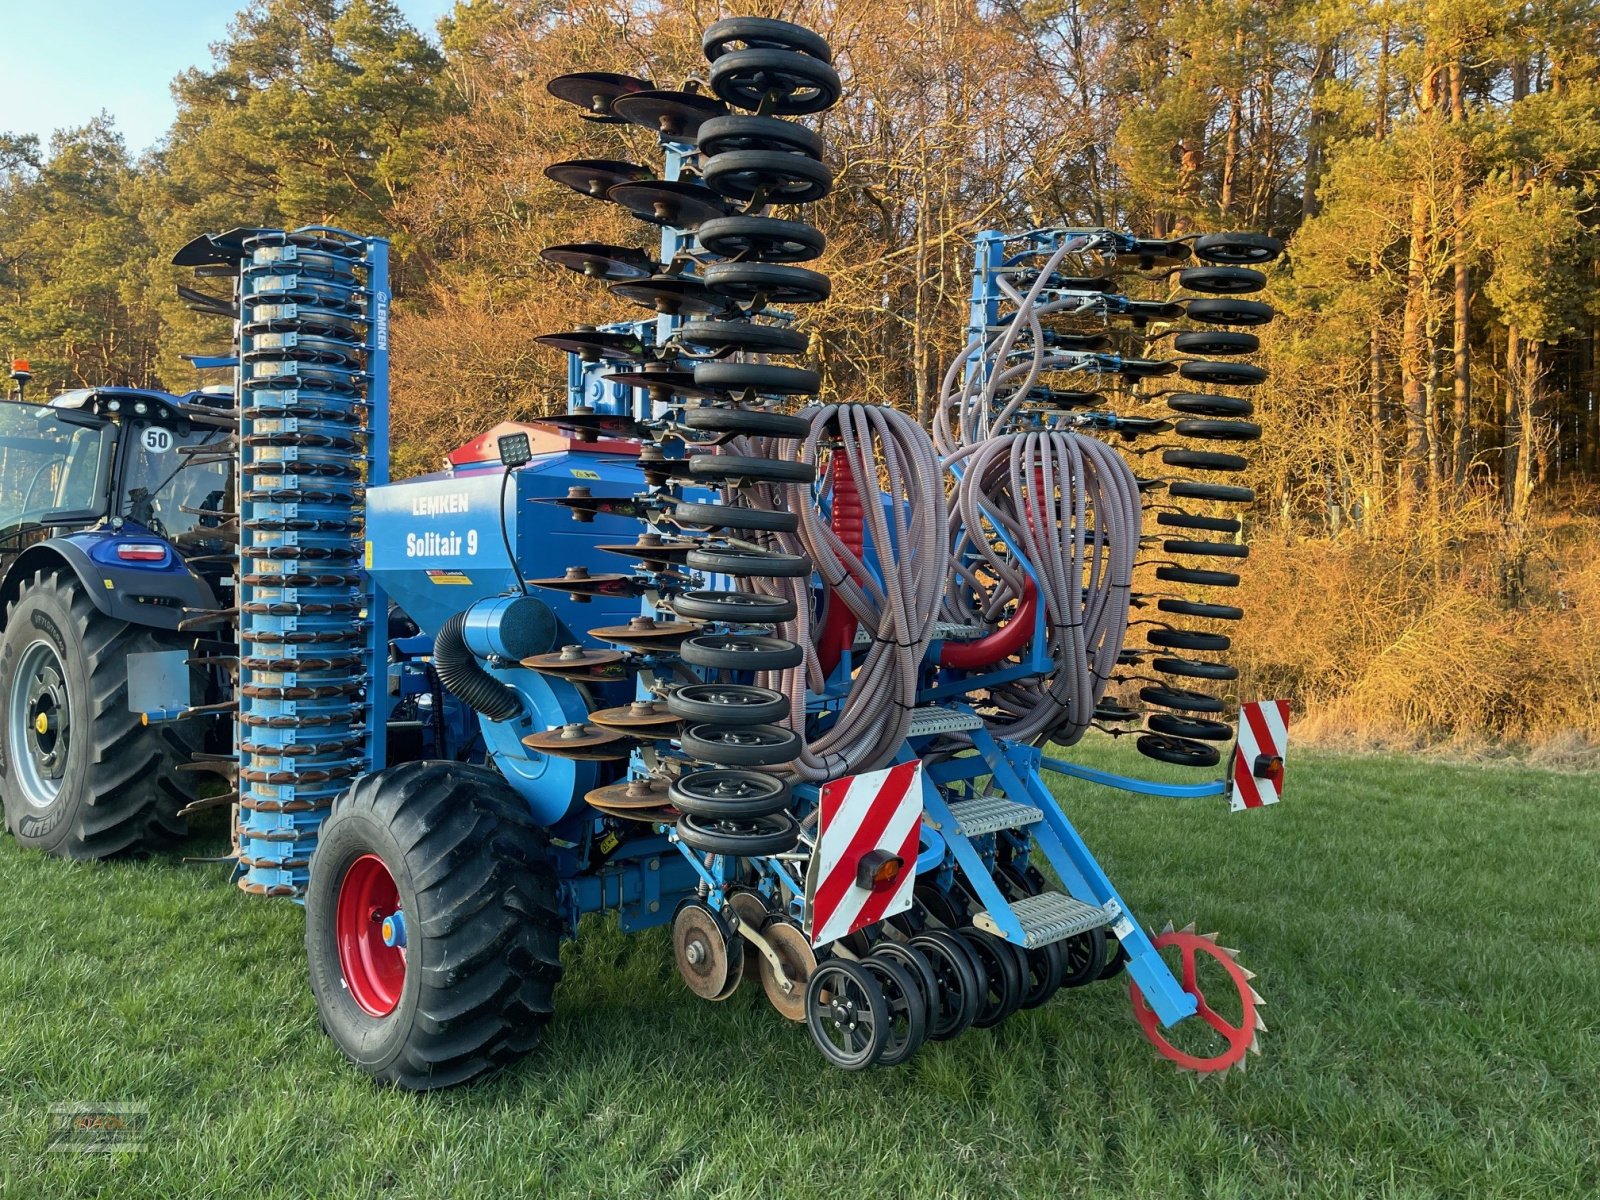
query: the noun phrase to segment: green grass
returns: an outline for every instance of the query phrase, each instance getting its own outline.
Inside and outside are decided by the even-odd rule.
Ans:
[[[1070,811],[1145,924],[1196,919],[1242,950],[1268,1001],[1264,1056],[1220,1085],[1181,1075],[1155,1057],[1134,1026],[1120,982],[1064,993],[1047,1008],[924,1050],[908,1067],[849,1075],[824,1066],[802,1029],[779,1020],[750,985],[721,1006],[693,1000],[674,975],[662,933],[629,938],[596,921],[569,950],[556,1018],[540,1051],[491,1083],[425,1098],[377,1090],[347,1066],[320,1032],[304,975],[301,910],[236,893],[218,868],[165,861],[83,868],[0,847],[0,1197],[602,1196],[982,1197],[1581,1196],[1600,1191],[1600,911],[1595,870],[1600,823],[1594,780],[1504,767],[1452,767],[1406,758],[1345,758],[1301,753],[1292,758],[1288,801],[1271,811],[1230,816],[1221,801],[1167,801],[1072,787]],[[147,1102],[151,1128],[146,1150],[119,1156],[45,1153],[47,1104],[75,1100]]]

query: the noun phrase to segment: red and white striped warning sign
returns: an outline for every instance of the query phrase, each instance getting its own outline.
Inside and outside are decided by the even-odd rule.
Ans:
[[[817,840],[807,874],[804,926],[813,946],[821,946],[911,907],[922,813],[922,762],[916,761],[829,782],[822,788]]]
[[[1236,811],[1277,803],[1281,798],[1284,775],[1284,756],[1287,746],[1289,703],[1285,700],[1246,703],[1241,705],[1237,740],[1232,767],[1231,810]]]

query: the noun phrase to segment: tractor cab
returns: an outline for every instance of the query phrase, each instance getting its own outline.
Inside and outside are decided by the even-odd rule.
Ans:
[[[0,562],[54,533],[95,527],[162,539],[181,551],[206,544],[204,528],[219,526],[229,505],[231,463],[228,425],[222,409],[231,398],[196,392],[181,396],[144,389],[98,388],[67,391],[43,405],[14,401],[0,401]]]

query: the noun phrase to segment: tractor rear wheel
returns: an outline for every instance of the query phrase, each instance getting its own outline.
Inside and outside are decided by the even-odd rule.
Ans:
[[[195,773],[176,771],[199,747],[203,730],[196,721],[167,721],[147,726],[128,706],[129,655],[189,649],[177,635],[120,622],[98,611],[74,575],[39,572],[26,582],[7,609],[0,639],[0,789],[7,827],[22,845],[67,859],[92,860],[156,849],[183,836],[187,825],[178,810],[198,796]]]
[[[415,1092],[457,1085],[516,1061],[534,1048],[553,1010],[553,990],[562,973],[559,951],[562,930],[556,873],[548,858],[547,835],[499,774],[481,767],[432,761],[408,763],[363,777],[338,798],[320,833],[305,900],[310,980],[323,1027],[347,1058],[376,1080]]]

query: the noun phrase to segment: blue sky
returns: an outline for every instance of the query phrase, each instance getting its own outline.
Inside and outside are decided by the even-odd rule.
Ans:
[[[135,154],[163,136],[174,114],[168,83],[187,66],[210,64],[209,45],[224,38],[230,19],[246,0],[0,0],[0,131],[37,134],[45,144],[54,129],[82,125],[103,108],[111,113]],[[398,7],[412,24],[433,37],[436,19],[453,8],[453,0],[398,0]]]

